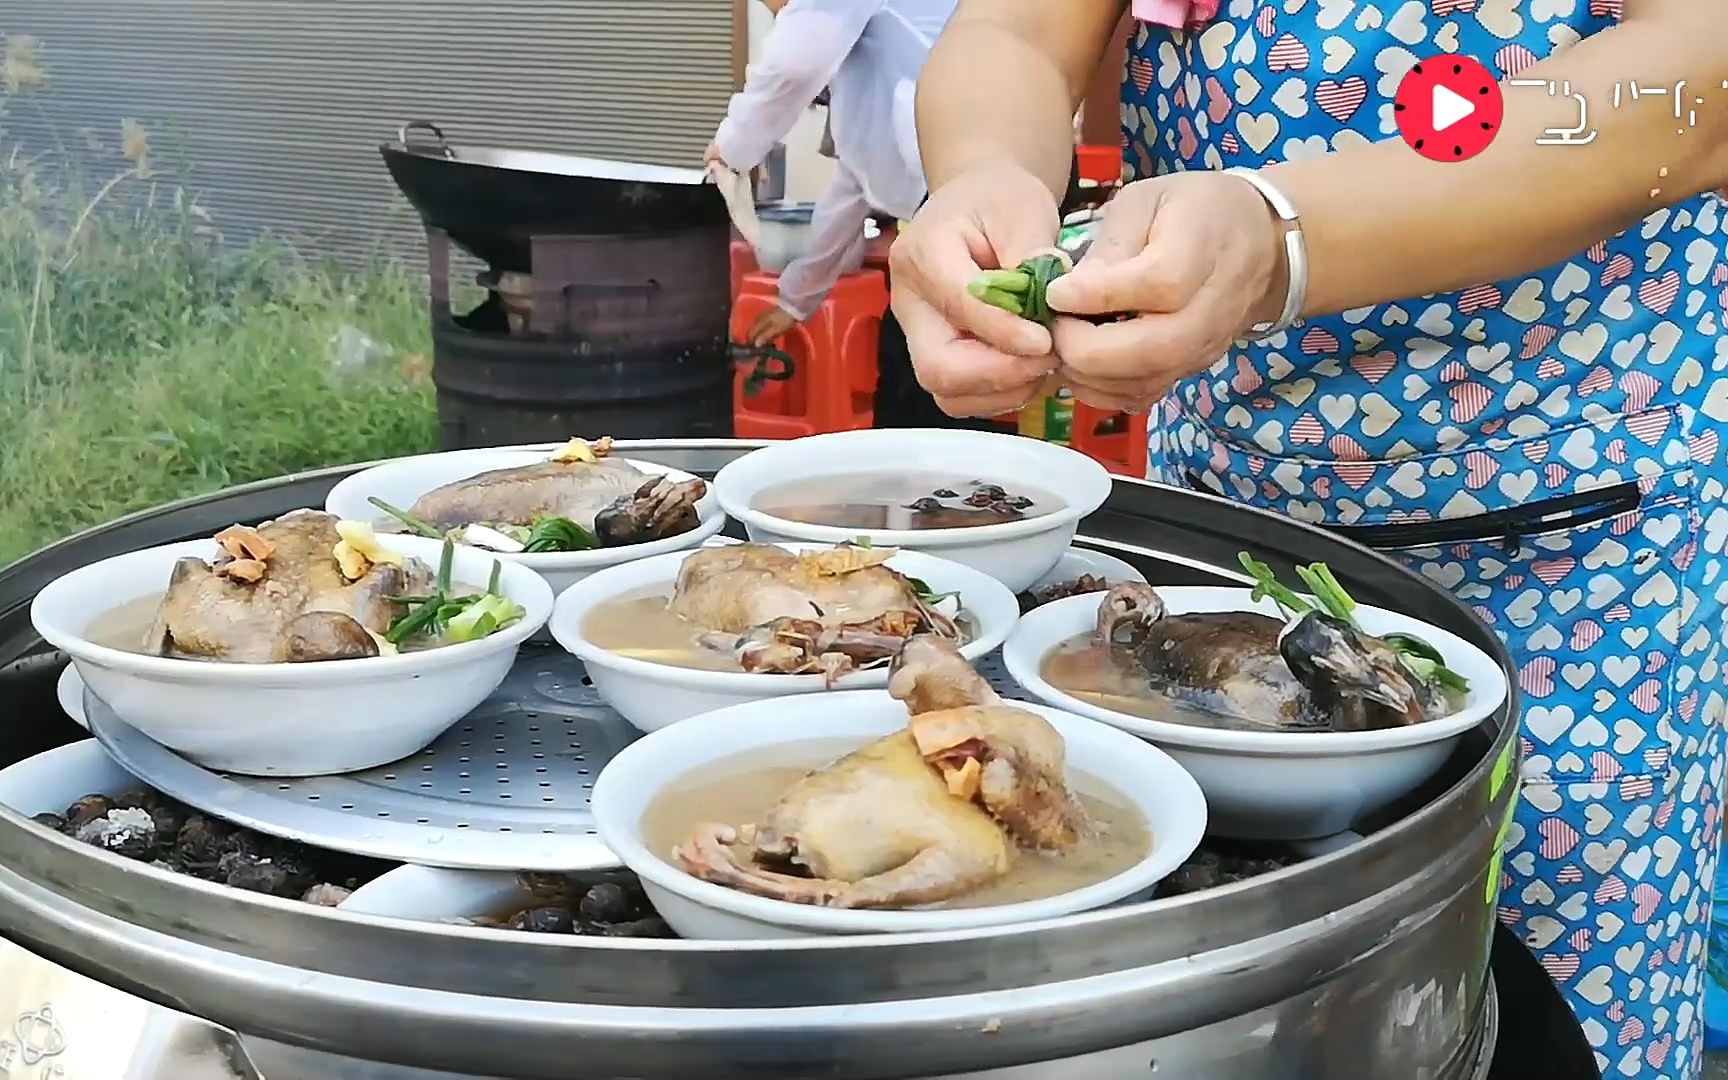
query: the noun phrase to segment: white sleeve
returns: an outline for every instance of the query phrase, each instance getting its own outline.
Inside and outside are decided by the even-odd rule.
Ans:
[[[836,169],[833,178],[817,203],[812,218],[810,247],[805,254],[788,265],[779,276],[779,307],[803,322],[816,312],[839,277],[861,266],[864,252],[864,226],[871,210],[862,188],[851,172],[842,166]]]
[[[743,173],[760,165],[774,145],[784,138],[846,59],[871,18],[883,7],[887,0],[791,0],[778,14],[759,61],[748,67],[744,89],[734,96],[714,138],[723,161],[732,169]]]

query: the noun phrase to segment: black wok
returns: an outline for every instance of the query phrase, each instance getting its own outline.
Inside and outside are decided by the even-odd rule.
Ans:
[[[427,225],[445,230],[456,243],[497,270],[530,271],[530,237],[539,234],[572,235],[665,233],[728,223],[724,199],[699,169],[681,169],[536,152],[450,145],[436,126],[419,120],[402,126],[397,141],[379,147],[393,179]]]

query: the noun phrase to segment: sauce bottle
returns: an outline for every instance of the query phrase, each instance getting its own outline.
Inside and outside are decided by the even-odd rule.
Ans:
[[[1023,406],[1018,415],[1017,430],[1020,435],[1067,446],[1072,444],[1073,395],[1065,386],[1053,392],[1042,394]],[[1058,234],[1057,245],[1072,256],[1076,262],[1083,256],[1090,241],[1092,227],[1098,216],[1096,209],[1069,214]]]

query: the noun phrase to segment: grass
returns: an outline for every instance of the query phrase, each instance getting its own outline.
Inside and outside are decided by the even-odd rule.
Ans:
[[[358,273],[309,262],[284,244],[265,241],[236,252],[223,246],[210,220],[185,190],[166,183],[151,168],[146,134],[130,121],[118,134],[113,173],[93,187],[80,183],[72,168],[46,156],[27,158],[7,142],[0,110],[0,567],[66,534],[136,510],[227,486],[319,466],[428,450],[437,442],[423,284],[385,265]],[[20,88],[9,83],[0,105],[16,105]]]

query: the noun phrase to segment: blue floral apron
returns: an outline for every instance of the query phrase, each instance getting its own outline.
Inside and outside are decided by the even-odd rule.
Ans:
[[[1713,196],[1693,199],[1542,273],[1309,321],[1274,339],[1234,352],[1167,400],[1151,446],[1153,475],[1329,526],[1395,556],[1465,600],[1511,647],[1524,697],[1522,797],[1507,837],[1499,900],[1501,918],[1522,936],[1573,1004],[1606,1077],[1699,1077],[1705,947],[1718,836],[1728,521],[1728,341],[1720,332],[1728,307],[1722,202]],[[1265,164],[1395,137],[1391,101],[1400,77],[1419,60],[1442,51],[1471,55],[1510,77],[1556,49],[1614,25],[1620,0],[1230,0],[1212,25],[1190,33],[1141,26],[1134,40],[1122,102],[1126,160],[1133,175]]]

